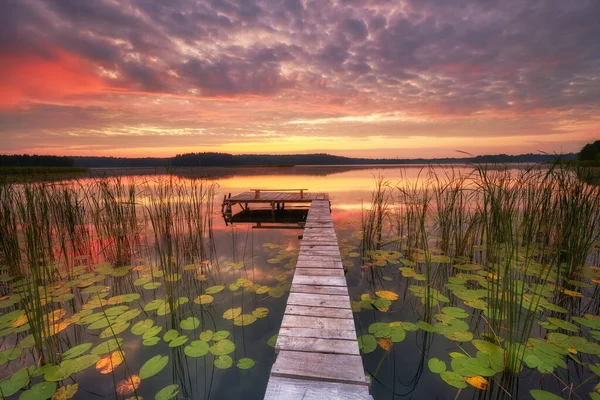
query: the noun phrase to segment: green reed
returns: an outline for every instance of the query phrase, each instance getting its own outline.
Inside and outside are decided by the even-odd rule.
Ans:
[[[547,287],[555,292],[555,303],[561,293],[555,288],[569,287],[567,281],[580,279],[585,265],[594,253],[600,236],[600,187],[590,185],[579,179],[573,170],[560,164],[549,166],[533,166],[515,171],[498,166],[476,166],[471,173],[460,174],[451,169],[439,176],[432,168],[425,177],[421,170],[416,180],[402,180],[383,202],[383,177],[377,179],[370,209],[363,213],[364,239],[374,240],[389,232],[377,233],[377,211],[385,204],[394,223],[390,233],[398,237],[403,252],[425,276],[423,283],[425,296],[422,318],[427,322],[432,314],[430,303],[434,287],[443,292],[448,274],[454,264],[463,262],[480,264],[487,275],[484,286],[487,290],[486,308],[475,312],[483,322],[482,337],[501,346],[505,359],[505,374],[498,380],[502,390],[489,392],[502,395],[511,390],[522,367],[525,347],[539,320],[542,297],[540,293]]]

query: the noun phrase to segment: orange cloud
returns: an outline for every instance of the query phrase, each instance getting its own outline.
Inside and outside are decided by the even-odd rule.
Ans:
[[[35,102],[41,101],[48,102],[58,101],[69,96],[103,91],[106,87],[102,80],[93,73],[90,64],[60,49],[55,49],[52,55],[46,58],[35,55],[12,55],[0,56],[0,108],[13,108],[26,101]]]

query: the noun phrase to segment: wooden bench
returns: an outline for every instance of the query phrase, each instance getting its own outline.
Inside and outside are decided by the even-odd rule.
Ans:
[[[310,190],[308,189],[250,189],[250,191],[254,191],[255,193],[255,199],[259,199],[261,191],[263,191],[268,192],[266,191],[275,192],[294,192],[299,191],[300,195],[300,199],[303,199],[304,191]]]

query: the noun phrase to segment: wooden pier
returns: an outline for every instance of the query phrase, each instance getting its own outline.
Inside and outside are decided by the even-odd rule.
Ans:
[[[266,400],[290,400],[371,399],[358,346],[346,281],[336,235],[330,213],[330,201],[326,193],[308,194],[262,192],[258,194],[276,202],[296,196],[293,201],[302,200],[311,203],[306,220],[301,246],[290,293],[276,344],[277,358],[272,368],[265,396]],[[229,199],[235,202],[251,202],[256,193],[247,192]]]
[[[251,191],[243,192],[235,196],[224,197],[221,211],[224,213],[232,213],[233,206],[239,205],[243,211],[249,209],[250,205],[270,205],[271,211],[281,210],[285,209],[285,205],[290,203],[303,204],[310,204],[314,200],[329,200],[329,195],[326,193],[306,193],[307,189],[286,189],[282,190],[258,189],[251,189]]]

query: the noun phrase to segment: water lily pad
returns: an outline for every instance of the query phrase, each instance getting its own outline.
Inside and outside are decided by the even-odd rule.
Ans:
[[[252,315],[256,317],[257,318],[263,318],[267,317],[268,313],[269,313],[269,309],[264,307],[259,307],[252,311]]]
[[[227,310],[223,313],[223,318],[226,319],[230,320],[234,319],[240,315],[241,315],[242,311],[242,309],[241,307],[237,307],[235,308],[231,308]]]
[[[179,336],[179,332],[176,330],[174,329],[170,329],[172,330],[169,330],[164,334],[163,339],[165,342],[169,342],[178,337]]]
[[[165,300],[163,299],[156,299],[151,301],[144,306],[144,311],[149,312],[154,310],[158,310],[159,308],[163,308],[165,305]]]
[[[188,341],[188,337],[184,335],[181,335],[169,342],[169,347],[173,348],[178,347],[184,344]]]
[[[239,360],[238,359],[237,366],[238,368],[243,369],[243,370],[252,368],[255,364],[254,360],[253,360],[249,358],[243,358]]]
[[[454,372],[449,371],[445,371],[440,374],[440,376],[445,382],[454,387],[460,389],[466,388],[467,386],[466,381],[465,383],[464,377]]]
[[[234,325],[239,326],[246,326],[251,324],[255,322],[257,319],[254,315],[250,314],[242,314],[234,319]]]
[[[547,321],[557,326],[561,329],[573,332],[578,332],[579,328],[574,324],[564,320],[557,318],[551,317],[547,317]]]
[[[214,364],[216,368],[222,369],[226,369],[230,368],[233,364],[233,361],[231,357],[227,355],[219,355],[219,356],[215,358]]]
[[[130,324],[129,322],[123,322],[121,323],[116,323],[111,325],[100,333],[99,336],[100,339],[103,339],[116,336],[124,331],[128,328],[129,328]]]
[[[56,390],[57,386],[56,382],[41,382],[34,385],[28,390],[21,393],[18,400],[46,400],[52,397]]]
[[[211,330],[208,330],[201,332],[199,337],[201,341],[203,341],[207,342],[211,340],[213,336],[214,332]]]
[[[365,354],[373,352],[377,347],[377,342],[375,336],[370,334],[366,334],[359,336],[357,339],[359,347],[360,350]]]
[[[147,331],[143,333],[142,338],[145,340],[149,339],[157,335],[162,331],[163,327],[161,326],[153,326],[145,330]]]
[[[461,308],[448,306],[441,309],[442,313],[443,313],[452,317],[461,319],[466,318],[470,315],[464,310]]]
[[[67,351],[63,353],[62,358],[64,360],[71,359],[79,356],[86,352],[92,347],[92,343],[85,343],[78,345],[67,350]]]
[[[222,290],[226,287],[221,285],[218,285],[209,287],[205,290],[205,294],[210,294],[210,295],[218,293],[222,291]]]
[[[17,392],[28,384],[30,379],[27,368],[22,368],[16,372],[8,379],[6,379],[0,382],[0,391],[5,398],[11,396]]]
[[[214,341],[219,341],[223,339],[227,338],[230,336],[230,332],[222,330],[220,331],[218,331],[213,334],[212,339]]]
[[[52,397],[52,400],[68,400],[75,396],[78,390],[79,386],[76,382],[75,384],[71,384],[63,386],[62,386],[56,391]]]
[[[428,366],[431,372],[439,374],[440,373],[446,371],[446,365],[444,361],[440,360],[437,358],[432,358],[428,360]]]
[[[563,400],[563,398],[562,397],[547,391],[541,390],[530,390],[529,392],[533,398],[533,399],[538,400]]]
[[[170,357],[166,356],[158,355],[151,358],[143,364],[140,369],[139,376],[142,379],[146,379],[155,375],[164,369],[168,362]]]
[[[139,336],[144,334],[149,329],[153,327],[154,323],[155,322],[151,319],[147,319],[145,320],[139,321],[135,324],[132,326],[131,331],[133,334]]]
[[[161,282],[150,282],[143,285],[143,288],[147,290],[153,290],[157,289],[162,285]]]
[[[181,321],[180,323],[180,327],[185,330],[194,330],[199,327],[200,323],[199,319],[195,317],[189,317],[186,319]]]
[[[209,352],[209,346],[207,342],[202,340],[192,341],[189,345],[185,346],[184,352],[187,356],[192,358],[201,357],[205,355]]]
[[[398,299],[398,295],[395,293],[390,291],[380,290],[378,291],[375,292],[375,293],[378,297],[383,298],[388,300],[393,301]]]
[[[143,342],[142,342],[144,346],[149,346],[147,347],[153,346],[159,343],[160,342],[160,338],[157,336],[153,336],[143,340]]]
[[[223,339],[218,341],[211,346],[210,345],[209,351],[214,355],[224,355],[232,353],[235,349],[235,344],[231,341],[227,339]]]
[[[154,399],[157,400],[169,400],[175,397],[176,397],[179,392],[179,385],[175,384],[174,384],[166,386],[162,389],[155,395]]]
[[[123,338],[113,338],[98,345],[91,350],[91,354],[96,355],[100,355],[108,353],[116,350],[121,346],[123,342]]]
[[[214,300],[213,296],[209,295],[199,295],[194,301],[194,303],[199,304],[209,304],[213,302]]]
[[[276,345],[277,340],[278,338],[278,334],[275,334],[268,339],[267,344],[269,346],[274,348]]]

